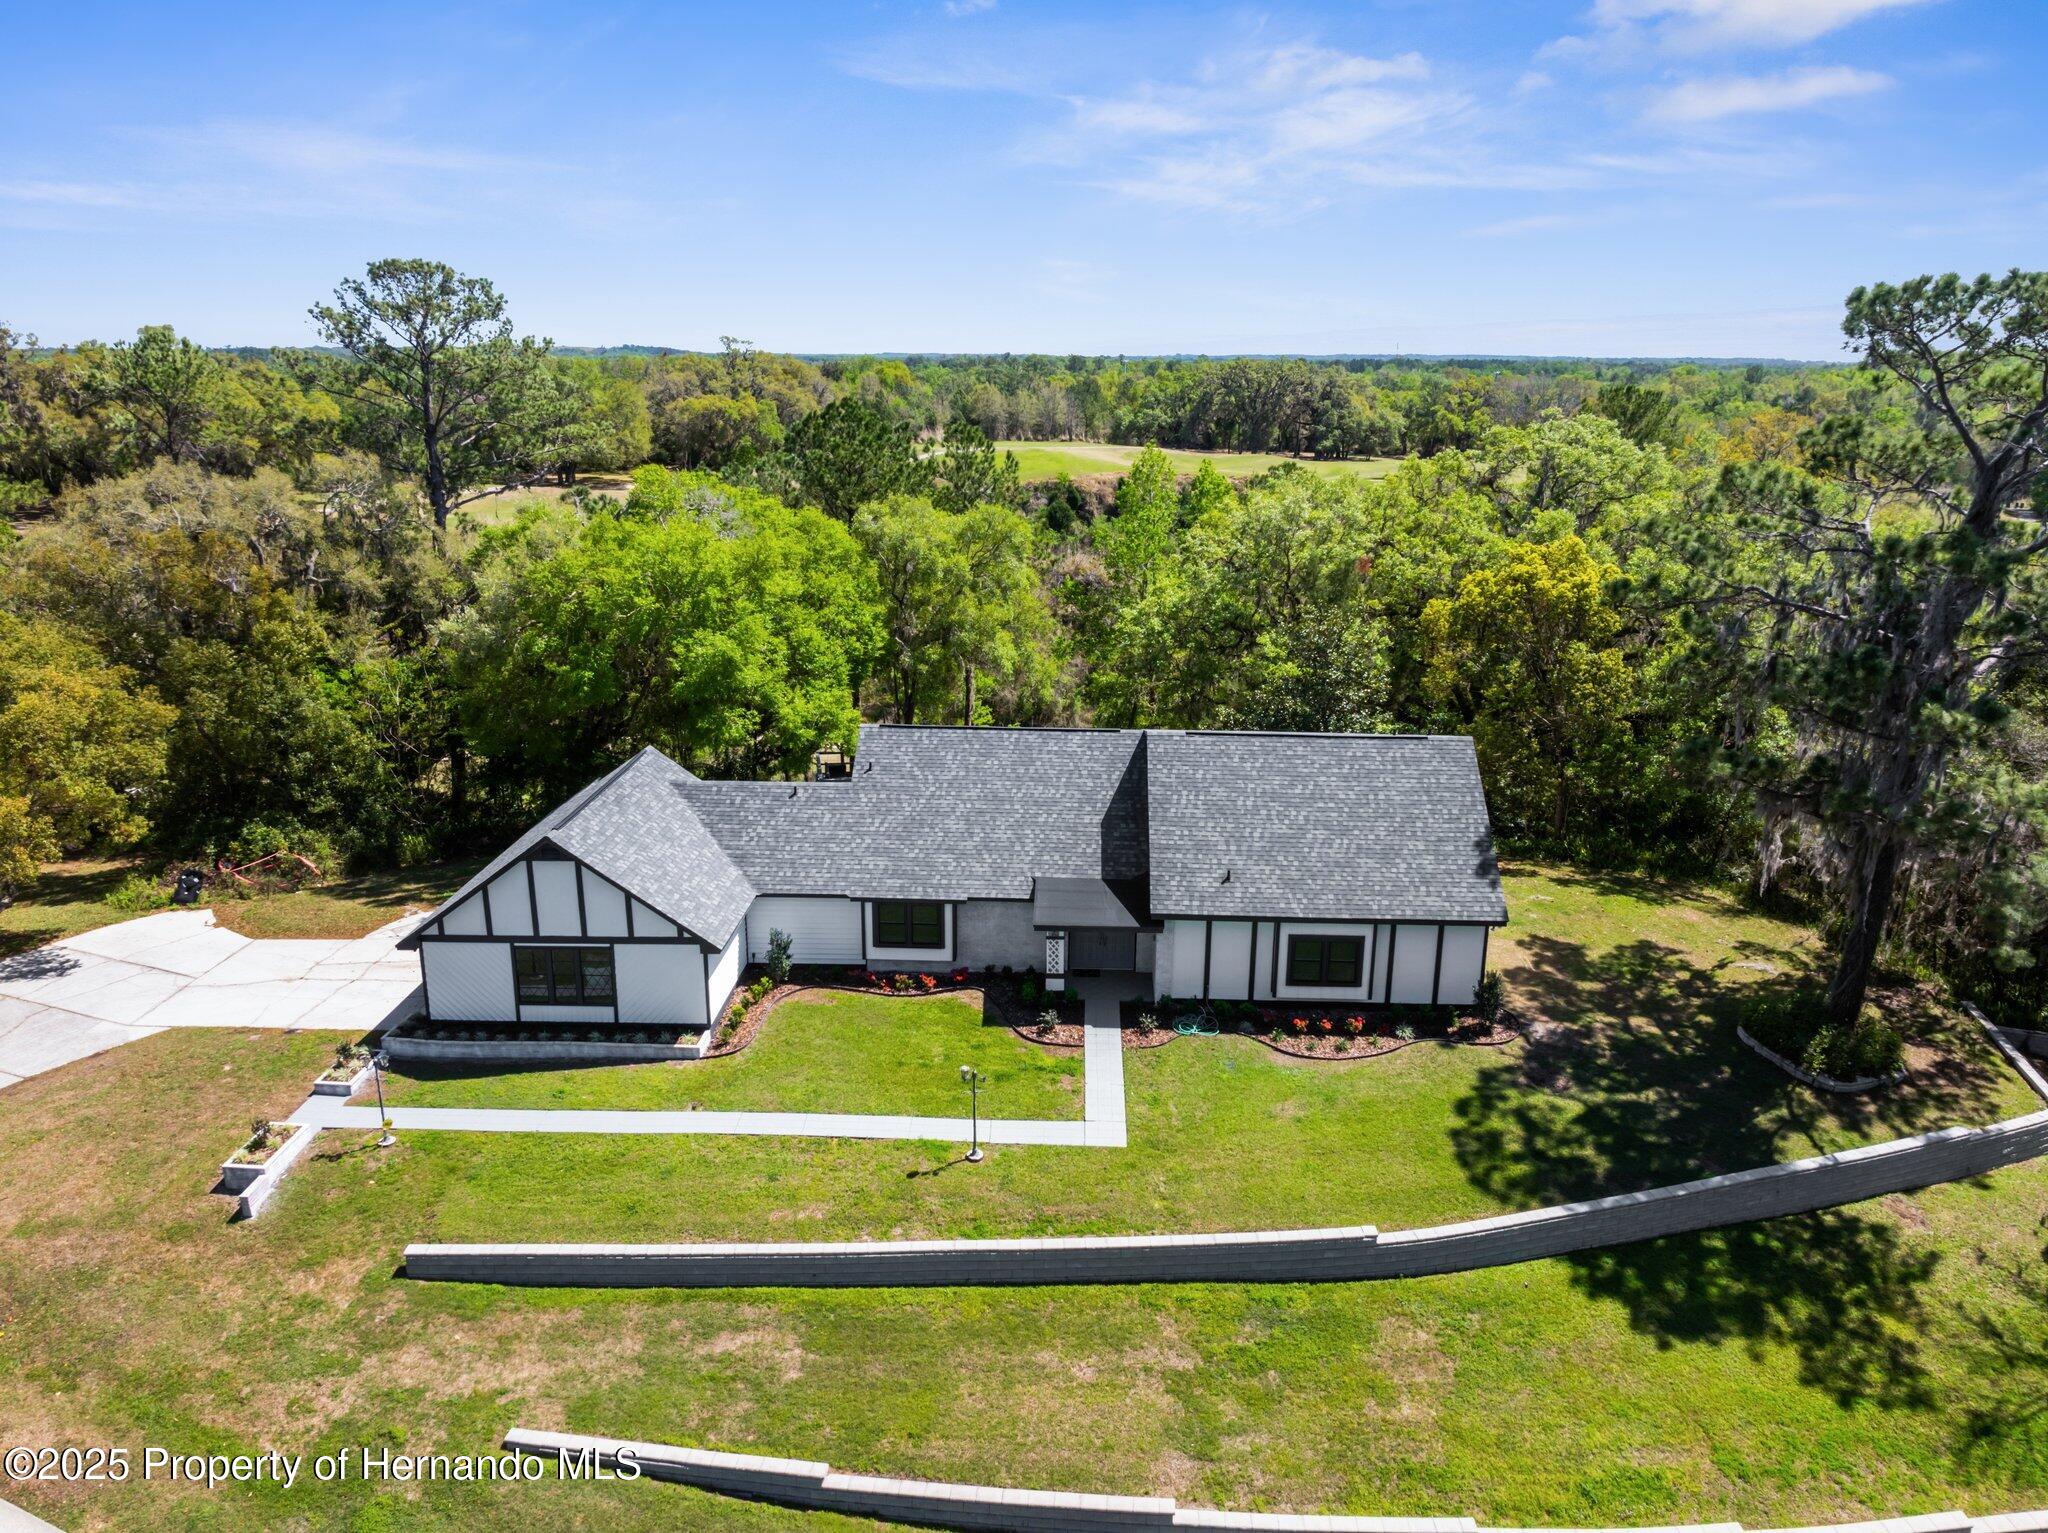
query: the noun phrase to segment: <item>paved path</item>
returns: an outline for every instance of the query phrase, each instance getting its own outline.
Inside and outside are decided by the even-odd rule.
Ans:
[[[970,1142],[969,1118],[790,1112],[446,1108],[392,1107],[388,1111],[396,1129],[516,1133],[757,1135]],[[1079,1146],[1099,1142],[1088,1137],[1088,1123],[1072,1120],[983,1120],[980,1124],[981,1139],[987,1143]],[[312,1097],[290,1118],[293,1123],[339,1128],[374,1129],[379,1125],[375,1106],[350,1106],[333,1097]]]
[[[968,1118],[903,1115],[725,1111],[417,1108],[394,1106],[389,1111],[395,1129],[473,1132],[750,1135],[969,1142],[972,1130]],[[1122,1148],[1127,1142],[1119,1003],[1141,992],[1135,982],[1105,978],[1080,981],[1076,988],[1085,1003],[1084,1112],[1083,1120],[981,1120],[980,1135],[986,1143]],[[336,1098],[315,1096],[292,1115],[291,1122],[337,1128],[375,1129],[379,1122],[375,1107],[348,1105]]]
[[[0,1087],[171,1027],[322,1029],[363,1033],[412,1008],[419,981],[417,958],[392,950],[414,917],[404,917],[356,940],[252,940],[217,926],[209,909],[167,911],[98,929],[0,962]]]

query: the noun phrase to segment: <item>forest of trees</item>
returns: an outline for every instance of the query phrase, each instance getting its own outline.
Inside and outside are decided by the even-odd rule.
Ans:
[[[1713,873],[1820,916],[1838,954],[1826,1015],[1850,1027],[1877,960],[1940,971],[2006,1014],[2037,1014],[2048,992],[2048,678],[2041,635],[2048,581],[2048,276],[1920,280],[1852,294],[1844,324],[1859,361],[1840,367],[1058,358],[796,359],[728,341],[719,353],[565,356],[515,331],[492,284],[425,261],[378,262],[313,309],[319,350],[216,354],[155,326],[130,340],[50,350],[0,331],[0,889],[22,890],[60,853],[138,847],[166,859],[294,847],[368,866],[410,866],[487,847],[578,784],[650,742],[704,775],[800,775],[821,744],[849,744],[860,720],[1462,732],[1476,736],[1502,847],[1596,866]],[[1077,436],[1147,448],[1093,498],[1021,480],[999,438]],[[1383,478],[1292,463],[1248,480],[1177,468],[1156,446],[1403,457]],[[633,470],[623,499],[577,482],[594,470]]]

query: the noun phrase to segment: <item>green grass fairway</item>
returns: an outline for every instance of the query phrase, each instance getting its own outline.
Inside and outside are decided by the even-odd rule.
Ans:
[[[1077,1118],[1082,1114],[1081,1062],[1077,1052],[1054,1053],[1027,1042],[1005,1026],[984,1020],[979,1002],[947,997],[890,997],[823,993],[780,1004],[748,1047],[735,1055],[685,1063],[489,1073],[474,1071],[397,1074],[386,1079],[387,1100],[413,1106],[748,1110],[966,1116],[969,1100],[958,1067],[971,1064],[987,1078],[980,1094],[983,1117],[1023,1119]]]
[[[1020,477],[1027,482],[1052,479],[1063,473],[1073,476],[1123,472],[1143,449],[1136,446],[1089,442],[1003,441],[995,445],[1017,455]],[[1393,471],[1403,459],[1389,458],[1329,461],[1269,453],[1212,452],[1166,449],[1166,455],[1178,471],[1191,473],[1203,462],[1210,462],[1229,478],[1248,478],[1284,463],[1295,463],[1317,473],[1381,477]]]
[[[882,1474],[1179,1496],[1186,1503],[1268,1510],[1474,1516],[1496,1526],[1621,1526],[1728,1519],[1777,1527],[1964,1507],[1979,1515],[2048,1503],[2048,1287],[2040,1262],[2048,1164],[1824,1213],[1489,1271],[1386,1284],[907,1291],[574,1292],[407,1283],[394,1270],[407,1240],[872,1237],[1444,1220],[1950,1122],[1982,1121],[2035,1103],[1937,1015],[1913,1087],[1857,1105],[1820,1100],[1733,1046],[1726,1017],[1741,989],[1812,965],[1814,938],[1716,891],[1526,867],[1508,878],[1516,922],[1492,947],[1518,1004],[1551,1024],[1535,1043],[1494,1051],[1424,1048],[1339,1067],[1282,1060],[1246,1038],[1187,1040],[1129,1056],[1131,1149],[996,1148],[975,1168],[952,1145],[407,1133],[387,1152],[364,1134],[328,1133],[258,1222],[237,1227],[205,1188],[252,1116],[288,1113],[331,1052],[334,1035],[170,1031],[7,1089],[0,1106],[0,1416],[20,1441],[316,1453],[375,1443],[418,1453],[484,1453],[514,1423],[817,1458]],[[296,1489],[10,1485],[7,1497],[62,1525],[151,1530],[176,1527],[729,1529],[837,1533],[857,1525],[651,1485],[301,1484]]]

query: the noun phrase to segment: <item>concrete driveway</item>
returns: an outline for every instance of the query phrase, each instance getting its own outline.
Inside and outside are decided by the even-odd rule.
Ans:
[[[0,962],[0,1087],[170,1027],[325,1029],[363,1033],[414,1008],[420,979],[417,957],[392,948],[417,917],[409,915],[356,940],[252,940],[217,926],[208,909],[159,913],[95,930]]]

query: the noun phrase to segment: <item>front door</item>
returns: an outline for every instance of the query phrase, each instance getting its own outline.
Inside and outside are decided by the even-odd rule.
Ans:
[[[1076,971],[1133,971],[1135,967],[1135,932],[1123,930],[1091,929],[1075,929],[1070,934],[1069,966]]]

